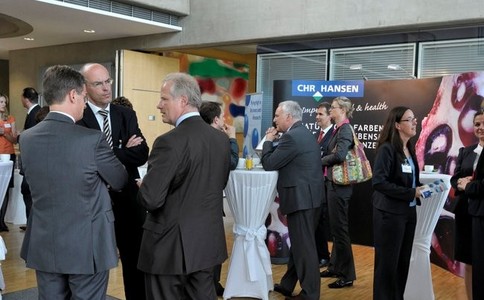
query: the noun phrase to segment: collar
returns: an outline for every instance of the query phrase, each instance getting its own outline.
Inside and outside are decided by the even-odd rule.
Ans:
[[[339,128],[340,127],[345,124],[349,124],[350,123],[348,118],[346,118],[346,119],[339,123],[340,124],[335,124],[334,127],[335,130]]]
[[[70,115],[64,112],[58,111],[51,111],[48,113],[56,113],[61,114],[70,118],[73,122],[74,123],[75,123],[75,119]]]
[[[27,110],[27,114],[29,114],[33,109],[34,108],[37,106],[39,106],[37,103],[33,105]]]
[[[93,112],[95,116],[96,115],[97,115],[99,110],[103,110],[102,109],[98,107],[89,101],[87,103]],[[110,110],[110,104],[109,102],[107,106],[104,110],[108,111],[109,114]]]
[[[175,127],[177,127],[186,119],[195,116],[200,116],[199,112],[189,112],[182,115],[178,118],[176,122]]]
[[[479,157],[481,154],[483,149],[483,145],[482,147],[479,143],[474,150],[473,152],[477,154]]]
[[[322,130],[324,134],[328,134],[327,133],[333,126],[333,124],[331,124],[331,125],[325,128],[326,129],[321,129],[321,132]]]

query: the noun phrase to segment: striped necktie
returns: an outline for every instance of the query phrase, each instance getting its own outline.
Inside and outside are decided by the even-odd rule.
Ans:
[[[106,139],[112,150],[113,145],[112,140],[111,130],[110,129],[108,117],[109,111],[105,110],[99,110],[99,114],[103,117],[103,131],[106,137]]]

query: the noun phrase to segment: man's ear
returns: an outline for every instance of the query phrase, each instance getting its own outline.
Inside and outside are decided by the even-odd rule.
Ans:
[[[73,103],[74,103],[76,98],[77,92],[75,89],[71,89],[73,90],[70,90],[68,96],[69,94],[69,101]]]
[[[180,98],[181,103],[185,106],[189,105],[188,104],[188,97],[185,95],[181,95]]]

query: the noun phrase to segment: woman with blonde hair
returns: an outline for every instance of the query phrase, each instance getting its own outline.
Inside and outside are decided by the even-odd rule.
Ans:
[[[333,245],[329,265],[327,270],[320,273],[321,277],[335,277],[339,279],[328,285],[329,288],[341,288],[352,286],[356,276],[354,261],[349,233],[349,218],[348,214],[349,204],[353,189],[352,185],[340,185],[332,181],[332,166],[343,163],[346,158],[348,151],[354,147],[353,131],[349,120],[352,116],[353,108],[351,101],[345,97],[336,97],[332,102],[329,112],[331,118],[335,124],[331,139],[328,144],[328,154],[322,158],[322,163],[324,171],[329,220]]]
[[[0,154],[10,154],[10,160],[15,161],[16,157],[14,147],[14,145],[17,141],[17,133],[15,125],[15,118],[9,114],[8,107],[9,100],[7,95],[0,93]],[[7,189],[6,195],[0,210],[0,231],[8,231],[8,228],[4,220],[9,198],[9,190]],[[9,188],[13,187],[13,168],[12,170],[12,175],[10,179]]]

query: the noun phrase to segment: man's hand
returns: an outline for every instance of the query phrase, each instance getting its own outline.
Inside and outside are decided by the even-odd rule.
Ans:
[[[467,185],[471,180],[472,182],[472,176],[468,176],[463,178],[458,179],[457,184],[457,189],[461,191],[464,191]]]
[[[141,137],[137,137],[136,135],[132,135],[126,144],[126,148],[128,148],[140,145],[143,141],[143,138]]]
[[[225,124],[223,129],[223,133],[224,131],[228,136],[230,138],[234,138],[235,140],[236,136],[236,132],[235,127],[227,124]]]
[[[280,136],[279,135],[279,134],[275,127],[270,127],[266,132],[266,141],[273,141]]]

